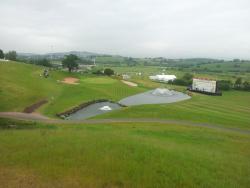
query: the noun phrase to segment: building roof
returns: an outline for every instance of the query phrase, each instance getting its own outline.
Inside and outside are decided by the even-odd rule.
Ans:
[[[193,79],[205,80],[212,81],[216,81],[216,80],[208,78],[195,77]]]

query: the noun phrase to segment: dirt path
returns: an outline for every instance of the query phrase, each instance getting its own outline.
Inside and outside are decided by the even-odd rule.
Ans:
[[[168,120],[148,118],[142,118],[134,119],[130,118],[122,119],[99,119],[79,120],[68,120],[54,119],[35,113],[30,113],[30,114],[18,112],[0,112],[0,117],[16,119],[23,120],[33,121],[37,121],[45,123],[58,124],[88,124],[109,123],[151,123],[172,124],[185,126],[202,127],[203,127],[215,129],[225,131],[229,131],[236,132],[244,134],[250,134],[250,130],[246,130],[238,128],[223,127],[220,125],[209,124],[203,123],[197,123],[179,120]]]
[[[39,121],[48,120],[53,120],[49,118],[38,113],[30,113],[14,112],[0,112],[0,117],[12,118],[16,119],[27,120],[41,120]]]

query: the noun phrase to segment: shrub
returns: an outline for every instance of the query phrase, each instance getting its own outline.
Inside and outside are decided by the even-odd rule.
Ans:
[[[228,90],[232,89],[232,82],[229,80],[221,80],[217,82],[219,90]]]
[[[107,68],[104,70],[104,74],[108,76],[114,75],[114,70],[110,69],[111,68]]]

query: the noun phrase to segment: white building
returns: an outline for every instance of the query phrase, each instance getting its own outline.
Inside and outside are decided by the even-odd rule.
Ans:
[[[0,61],[6,62],[10,61],[7,59],[0,59]]]
[[[212,80],[200,78],[193,78],[192,89],[192,90],[197,91],[212,93],[216,93],[217,91],[217,84],[215,80]]]
[[[163,74],[161,75],[149,76],[150,79],[155,81],[166,82],[175,80],[177,77],[174,75],[167,75]]]
[[[126,74],[123,74],[122,77],[123,80],[127,80],[131,78],[132,77]]]

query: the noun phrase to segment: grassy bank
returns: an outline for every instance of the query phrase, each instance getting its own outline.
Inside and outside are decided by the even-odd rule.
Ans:
[[[85,125],[47,125],[36,123],[30,123],[0,119],[0,168],[0,177],[1,187],[77,187],[214,187],[248,187],[250,183],[249,177],[250,173],[250,136],[231,132],[206,128],[192,127],[168,124],[136,123]],[[16,125],[10,127],[5,125]]]

